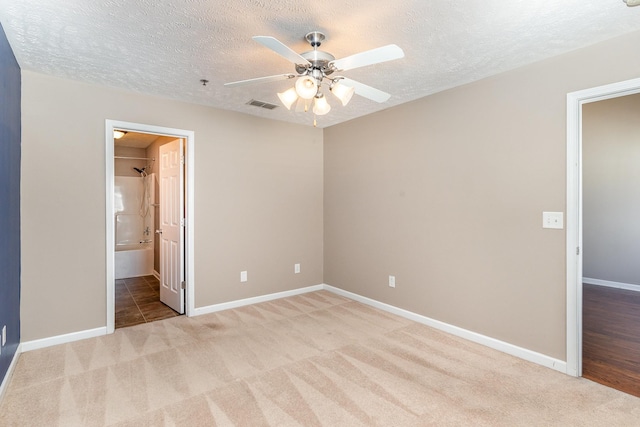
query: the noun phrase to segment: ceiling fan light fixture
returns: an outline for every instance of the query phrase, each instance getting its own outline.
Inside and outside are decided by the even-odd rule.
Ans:
[[[322,85],[326,85],[336,98],[345,106],[349,103],[355,92],[360,96],[382,104],[387,101],[391,95],[382,91],[342,76],[336,76],[332,73],[345,71],[402,58],[404,54],[403,50],[395,44],[388,45],[354,54],[337,60],[334,55],[318,49],[326,36],[320,31],[312,31],[305,36],[313,50],[299,54],[275,38],[268,36],[253,36],[254,40],[295,65],[295,73],[273,75],[226,83],[224,87],[233,87],[284,80],[295,79],[294,86],[277,94],[281,102],[289,111],[306,112],[312,110],[314,114],[314,127],[316,123],[316,116],[330,113],[331,107],[328,102],[328,97],[322,90]],[[629,4],[640,0],[623,0]]]
[[[640,4],[640,0],[623,0],[624,3],[629,7],[639,6]]]
[[[323,94],[319,94],[321,95],[315,97],[313,110],[314,114],[319,115],[324,115],[328,113],[331,109],[331,107],[328,103],[325,96]]]
[[[339,82],[340,81],[336,81],[331,85],[330,90],[341,102],[343,106],[347,105],[355,92],[355,88],[346,85]]]
[[[283,92],[281,92],[277,93],[278,96],[283,105],[289,110],[290,110],[292,105],[298,100],[298,95],[295,88],[291,86],[291,88]]]
[[[297,80],[295,85],[295,89],[298,95],[299,96],[304,99],[311,99],[315,97],[318,90],[318,86],[316,81],[313,77],[309,76],[303,76]]]

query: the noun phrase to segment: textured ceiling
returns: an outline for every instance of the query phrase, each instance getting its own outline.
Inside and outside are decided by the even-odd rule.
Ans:
[[[321,30],[328,36],[321,48],[338,58],[393,43],[404,49],[406,58],[340,73],[345,76],[390,93],[392,97],[382,104],[357,96],[344,108],[330,95],[331,113],[318,118],[318,127],[326,127],[565,52],[640,29],[640,7],[629,8],[620,0],[495,0],[473,1],[431,0],[330,0],[318,1],[294,0],[102,0],[0,0],[0,19],[20,66],[24,69],[89,83],[103,85],[291,122],[309,125],[313,123],[313,114],[290,112],[281,105],[275,93],[291,86],[291,80],[232,88],[222,86],[226,82],[284,73],[295,72],[292,64],[251,39],[255,35],[273,36],[297,52],[311,50],[303,37],[311,30]],[[271,110],[245,105],[251,99],[277,104],[278,108]],[[209,80],[207,87],[198,82],[203,78]]]

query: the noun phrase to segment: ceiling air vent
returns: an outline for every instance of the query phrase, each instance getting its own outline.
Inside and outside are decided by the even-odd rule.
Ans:
[[[263,108],[270,110],[277,108],[277,105],[272,104],[265,102],[251,99],[247,104],[250,105]]]

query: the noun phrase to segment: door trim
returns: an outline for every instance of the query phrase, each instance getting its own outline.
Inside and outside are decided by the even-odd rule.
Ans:
[[[105,194],[106,208],[105,212],[106,225],[106,325],[108,334],[113,333],[115,329],[115,231],[113,219],[114,164],[113,160],[114,154],[113,129],[119,129],[134,132],[148,133],[181,138],[185,138],[185,159],[186,177],[185,202],[187,223],[186,228],[186,256],[185,276],[186,286],[185,315],[190,316],[194,315],[195,301],[194,291],[195,287],[194,246],[195,224],[194,217],[195,137],[194,131],[142,124],[108,119],[105,122],[105,176],[106,190]]]
[[[567,94],[567,186],[566,261],[566,284],[567,314],[566,346],[567,374],[578,377],[582,375],[582,264],[583,260],[582,239],[583,235],[582,220],[582,105],[603,100],[640,93],[640,78],[629,80],[573,92]]]

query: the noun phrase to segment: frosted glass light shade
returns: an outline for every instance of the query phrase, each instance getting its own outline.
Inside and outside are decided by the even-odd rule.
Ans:
[[[277,93],[278,96],[280,100],[286,108],[290,110],[293,104],[298,98],[298,94],[296,93],[296,89],[293,87],[283,92]]]
[[[119,139],[123,137],[127,132],[119,130],[115,130],[113,131],[114,135],[114,139]]]
[[[311,100],[304,99],[300,98],[298,98],[295,109],[296,112],[304,112],[304,113],[308,112],[311,106]]]
[[[355,88],[339,83],[341,82],[336,82],[330,89],[333,94],[340,100],[343,106],[346,106],[352,97],[355,91]]]
[[[295,89],[298,95],[299,96],[304,99],[312,99],[317,93],[317,83],[315,79],[309,76],[303,76],[297,80],[295,85]]]
[[[324,115],[328,113],[331,109],[331,107],[324,96],[315,97],[313,110],[314,114],[319,115]]]

